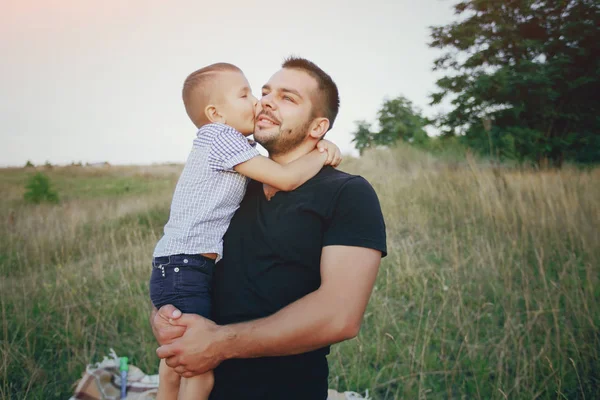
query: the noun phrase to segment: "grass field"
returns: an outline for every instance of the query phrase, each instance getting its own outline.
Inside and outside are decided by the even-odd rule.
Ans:
[[[375,399],[600,399],[600,169],[588,170],[535,171],[494,167],[468,159],[461,162],[441,160],[409,148],[368,152],[361,160],[348,159],[341,169],[365,176],[376,187],[387,222],[389,256],[384,259],[359,337],[334,347],[330,356],[330,386],[342,390],[366,391]],[[168,216],[168,206],[181,166],[155,166],[151,167],[57,168],[46,171],[62,199],[59,205],[32,205],[23,203],[24,185],[33,170],[5,169],[0,171],[1,204],[0,247],[0,399],[67,399],[87,363],[100,360],[112,348],[149,373],[157,372],[156,345],[148,325],[149,302],[147,292],[150,256]]]

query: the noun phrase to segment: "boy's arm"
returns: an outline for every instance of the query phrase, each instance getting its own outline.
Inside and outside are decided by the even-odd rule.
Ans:
[[[286,191],[290,191],[295,189],[317,174],[324,165],[327,158],[327,153],[315,149],[309,153],[290,163],[285,165],[281,165],[274,161],[264,156],[258,156],[237,165],[233,167],[235,171],[254,180],[270,185],[280,190]]]
[[[215,136],[211,145],[208,157],[208,165],[214,171],[234,171],[253,179],[285,191],[290,191],[295,189],[317,174],[324,165],[337,166],[341,160],[340,150],[336,145],[326,140],[320,140],[317,144],[317,149],[293,162],[283,166],[259,154],[257,150],[249,144],[247,139],[233,128],[224,125]]]
[[[331,165],[336,168],[341,162],[341,156],[340,149],[333,143],[324,139],[318,142],[316,149],[294,161],[286,165],[281,165],[265,157],[261,156],[254,157],[233,167],[235,171],[250,178],[260,182],[265,183],[279,190],[290,191],[295,189],[317,174],[324,165]]]

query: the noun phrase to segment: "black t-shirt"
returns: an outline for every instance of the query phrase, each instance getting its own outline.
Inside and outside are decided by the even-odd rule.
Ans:
[[[315,290],[320,286],[320,260],[322,248],[329,245],[342,245],[372,248],[386,254],[385,226],[378,199],[371,185],[363,178],[325,167],[317,175],[292,192],[279,192],[269,201],[265,198],[261,182],[251,181],[246,194],[225,235],[223,259],[215,267],[213,301],[213,318],[219,324],[228,324],[266,317]],[[215,388],[211,396],[211,400],[238,399],[326,399],[328,371],[326,356],[329,352],[329,346],[311,352],[293,356],[226,360],[215,371]]]

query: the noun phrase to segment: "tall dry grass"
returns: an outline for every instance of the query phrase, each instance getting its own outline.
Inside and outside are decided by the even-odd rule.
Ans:
[[[74,381],[81,375],[84,366],[113,347],[122,353],[131,353],[135,360],[148,367],[155,364],[154,347],[147,323],[148,304],[146,280],[148,262],[161,225],[168,216],[168,206],[174,185],[181,168],[157,166],[102,169],[60,168],[47,171],[63,199],[60,205],[28,205],[21,201],[25,181],[32,171],[2,170],[1,180],[3,191],[0,237],[0,268],[3,278],[0,282],[0,303],[2,327],[0,350],[0,399],[35,399],[68,398]]]
[[[600,222],[600,170],[584,171],[568,168],[558,171],[541,171],[481,167],[472,159],[459,163],[442,163],[411,148],[400,148],[393,151],[379,150],[351,163],[348,168],[367,177],[377,188],[388,226],[389,257],[384,262],[359,339],[340,345],[334,353],[333,374],[347,386],[372,389],[380,398],[524,398],[597,398],[600,394],[600,285],[600,252],[598,227]]]
[[[341,390],[369,391],[375,399],[416,399],[472,398],[476,399],[597,398],[600,362],[600,253],[598,228],[600,220],[600,170],[582,171],[567,168],[557,172],[494,168],[469,160],[459,162],[443,161],[413,149],[403,147],[393,150],[376,150],[358,160],[348,159],[343,169],[365,176],[376,188],[386,217],[389,255],[384,259],[359,337],[332,348],[330,385]],[[67,398],[86,364],[99,359],[112,347],[148,372],[156,372],[155,345],[147,321],[149,306],[147,295],[148,264],[152,250],[168,214],[168,205],[178,170],[158,167],[142,170],[132,167],[109,171],[67,173],[63,171],[49,171],[65,201],[56,206],[32,206],[21,203],[24,172],[4,171],[0,174],[3,193],[0,238],[0,295],[1,323],[0,399]]]

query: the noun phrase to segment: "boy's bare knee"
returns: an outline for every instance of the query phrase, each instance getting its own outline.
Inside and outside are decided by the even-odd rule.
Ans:
[[[164,377],[167,382],[166,383],[170,385],[179,385],[181,381],[181,379],[180,375],[176,373],[173,369],[169,369],[167,373],[165,374],[166,376]]]
[[[194,378],[199,385],[201,387],[205,390],[211,391],[214,385],[214,375],[212,371],[209,371],[209,372],[199,375],[195,377]]]
[[[204,374],[206,381],[206,386],[210,388],[211,391],[214,386],[215,379],[212,371],[210,371]]]
[[[201,399],[208,399],[209,395],[213,388],[214,384],[214,376],[212,371],[201,375],[195,376],[191,378],[183,378],[181,387],[183,395],[180,397],[185,400],[192,399],[196,400]]]
[[[181,381],[180,375],[176,373],[174,369],[166,365],[166,363],[161,363],[159,370],[159,376],[161,384],[165,384],[169,386],[178,386]]]

